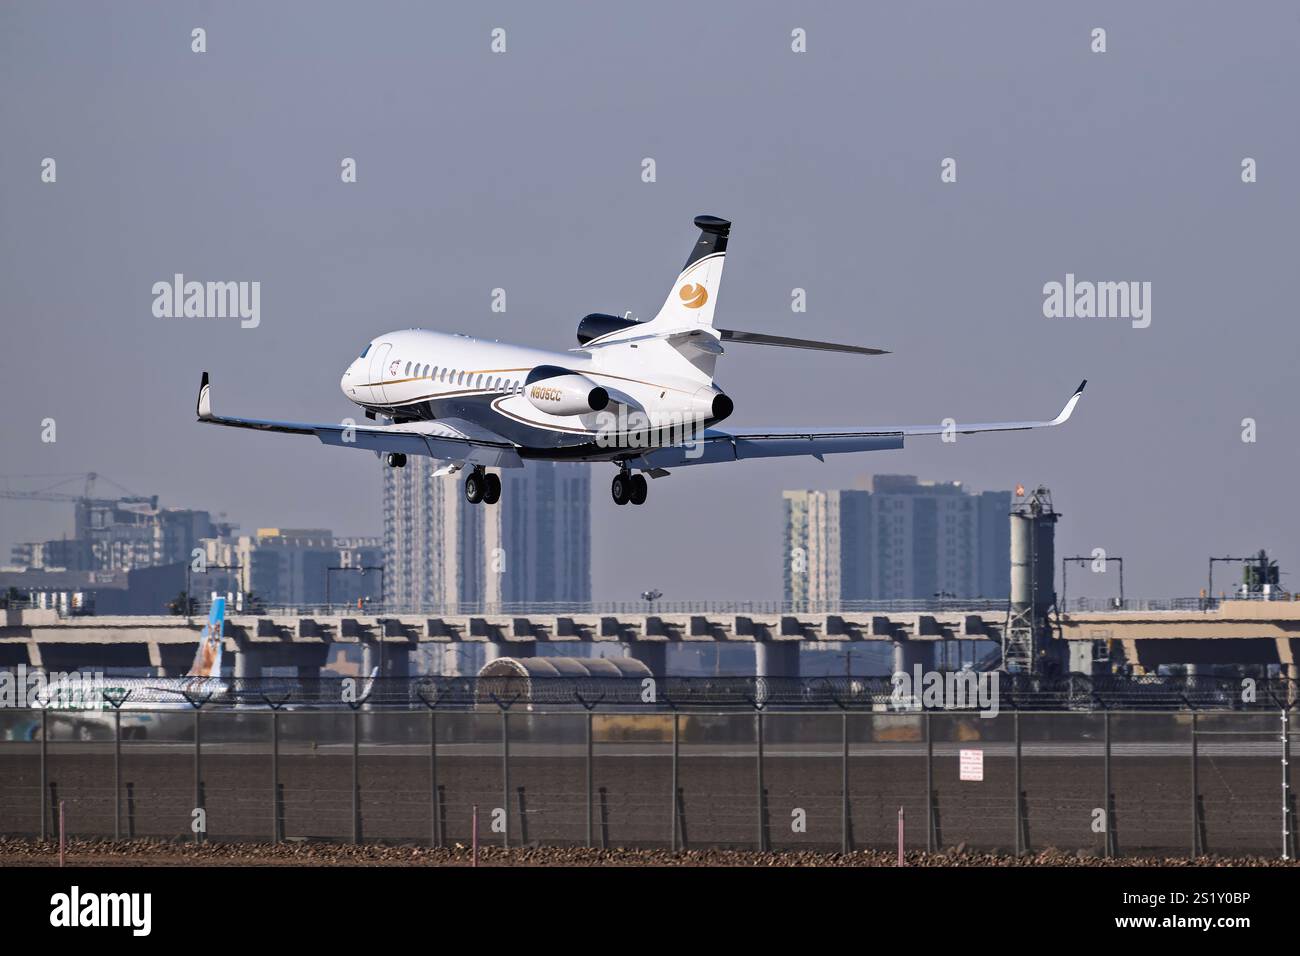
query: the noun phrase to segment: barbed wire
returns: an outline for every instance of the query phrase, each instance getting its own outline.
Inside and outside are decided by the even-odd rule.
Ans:
[[[936,695],[922,687],[904,692],[891,676],[757,677],[379,677],[367,680],[352,677],[200,679],[192,689],[179,689],[138,678],[105,678],[100,697],[51,694],[44,708],[52,710],[164,708],[185,705],[196,710],[239,709],[243,710],[362,709],[533,711],[539,709],[634,713],[708,710],[916,713],[1000,710],[1086,712],[1111,711],[1290,711],[1300,698],[1300,685],[1287,678],[1254,679],[1209,676],[1163,677],[1154,675],[1089,677],[1081,674],[1055,678],[998,672],[957,672],[946,675]]]

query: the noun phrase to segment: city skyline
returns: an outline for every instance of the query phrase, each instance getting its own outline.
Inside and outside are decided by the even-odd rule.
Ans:
[[[485,584],[484,533],[493,535],[494,547],[500,544],[502,518],[496,517],[485,522],[483,516],[465,502],[455,481],[447,481],[433,494],[433,500],[441,501],[443,508],[459,514],[475,529],[469,540],[472,553],[464,556],[476,569],[469,584],[452,584],[446,593],[454,593],[457,587],[466,588],[467,598],[440,598],[443,607],[458,600],[473,603],[525,603],[531,600],[546,600],[529,596],[528,585],[512,590],[513,582],[506,586],[504,575],[492,589]],[[62,563],[55,559],[69,553],[69,548],[78,549],[77,530],[82,521],[83,503],[70,499],[56,506],[69,509],[65,530],[26,541],[16,541],[7,549],[0,571],[40,565],[61,569],[78,569],[79,565]],[[269,528],[254,524],[246,525],[225,513],[217,513],[189,502],[173,506],[161,501],[159,495],[138,495],[133,493],[117,499],[97,495],[91,511],[116,511],[125,502],[128,506],[150,502],[153,509],[183,517],[187,521],[198,521],[200,516],[209,516],[211,527],[221,531],[219,538],[226,542],[220,554],[231,553],[231,543],[242,536],[254,538],[279,526]],[[775,592],[741,591],[721,597],[706,590],[663,595],[667,601],[746,600],[790,600],[789,575],[790,552],[788,543],[779,554],[773,552],[766,563],[776,568],[778,586]],[[1070,598],[1112,598],[1118,596],[1118,582],[1113,566],[1107,566],[1107,573],[1087,574],[1082,568],[1070,573]],[[1201,577],[1188,582],[1186,593],[1157,592],[1144,588],[1141,576],[1135,577],[1132,559],[1128,559],[1127,592],[1130,597],[1194,597],[1206,587],[1205,568],[1211,554],[1197,560]],[[869,491],[876,480],[915,477],[881,472],[858,474],[839,486],[809,487],[798,491],[813,491],[823,494]],[[299,533],[324,533],[332,536],[346,547],[372,547],[370,541],[382,546],[385,530],[381,527],[357,534],[346,535],[331,529],[292,529]],[[570,596],[557,599],[571,603],[637,601],[641,593],[602,594],[595,589],[596,569],[593,565],[590,574],[591,587],[587,597]],[[428,459],[413,459],[405,470],[381,469],[381,486],[394,479],[410,478],[422,472],[427,477],[437,466]],[[919,480],[921,485],[953,485],[974,496],[994,494],[998,489],[973,489],[969,482],[934,477]],[[336,597],[341,600],[352,599],[354,591],[363,590],[374,600],[378,599],[377,588],[371,584],[355,587],[338,576]],[[1239,578],[1234,565],[1232,569],[1224,568],[1216,578],[1214,594],[1230,592]],[[788,534],[788,501],[771,510],[774,528],[784,539]],[[534,471],[506,470],[502,480],[527,488],[533,478],[542,478]],[[591,489],[589,480],[584,480],[589,507],[585,510],[589,515],[604,504],[603,488]],[[1001,596],[986,574],[975,593],[963,596]],[[39,485],[51,478],[63,479],[60,485],[85,476],[81,472],[70,475],[44,476],[31,484]],[[557,467],[566,474],[575,475],[587,466],[580,465],[564,466],[545,463],[547,467]],[[575,530],[589,535],[594,541],[599,519],[589,518],[592,527],[584,532],[581,524]],[[515,516],[516,524],[527,511],[516,504],[506,506]],[[1254,557],[1261,549],[1248,547],[1243,553],[1232,555],[1234,559]],[[1290,591],[1286,577],[1290,568],[1281,563],[1282,587]],[[437,604],[431,596],[408,605],[414,607]],[[1068,553],[1070,559],[1086,558],[1090,564],[1095,555]],[[430,576],[437,578],[441,564],[434,560]],[[1057,572],[1061,571],[1061,560],[1068,552],[1058,551]],[[991,525],[1002,535],[1003,525],[998,520]],[[137,567],[156,567],[167,562],[157,561]],[[778,492],[783,499],[793,490],[786,488]],[[216,563],[214,553],[209,546],[208,561]],[[1277,552],[1270,548],[1265,548],[1271,558],[1277,559]],[[284,603],[320,603],[316,601],[288,601]],[[526,574],[515,579],[521,582],[532,577]],[[389,578],[385,578],[385,591],[392,594],[389,588]],[[536,494],[524,499],[535,504]],[[104,567],[126,567],[130,565],[111,564]],[[431,485],[438,483],[438,479],[428,479]],[[1216,553],[1214,558],[1222,559],[1225,555]],[[1110,557],[1125,557],[1111,552]],[[41,557],[35,563],[28,558]],[[49,526],[62,519],[52,519]],[[179,555],[169,553],[174,561]],[[0,499],[0,506],[8,504]],[[50,581],[64,580],[51,577]],[[255,587],[248,592],[257,593]]]
[[[1010,541],[1007,523],[1012,497],[1010,489],[970,493],[961,482],[920,479],[912,475],[876,474],[864,483],[866,488],[785,490],[781,495],[785,524],[783,566],[783,600],[795,606],[818,606],[843,601],[879,601],[940,598],[1004,599],[1009,593]]]

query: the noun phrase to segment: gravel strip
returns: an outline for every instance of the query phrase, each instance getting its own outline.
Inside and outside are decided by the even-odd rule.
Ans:
[[[471,861],[471,848],[460,844],[438,849],[410,845],[350,844],[291,842],[278,844],[214,843],[203,845],[149,840],[119,841],[73,840],[67,844],[67,863],[74,866],[469,866]],[[494,846],[479,848],[481,866],[704,866],[797,867],[894,866],[897,859],[895,851],[863,850],[847,854],[810,851],[766,852],[718,849],[690,850],[674,854],[662,849],[559,847],[534,846],[506,849]],[[904,858],[909,866],[1101,866],[1236,867],[1295,866],[1275,858],[1206,856],[1194,861],[1187,858],[1131,857],[1107,860],[1086,854],[1047,849],[1017,859],[999,852],[971,852],[960,845],[940,853],[909,852]],[[55,866],[58,862],[58,843],[0,838],[0,866]]]

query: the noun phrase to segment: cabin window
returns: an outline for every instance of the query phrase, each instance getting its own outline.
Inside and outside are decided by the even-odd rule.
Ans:
[[[457,385],[464,385],[464,372],[462,371],[457,373],[456,382]]]
[[[405,366],[405,375],[409,378],[411,371],[411,363],[407,362]]]

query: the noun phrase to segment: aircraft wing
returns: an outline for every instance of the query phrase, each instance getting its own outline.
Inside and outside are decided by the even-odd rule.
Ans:
[[[768,429],[759,428],[706,430],[701,441],[651,449],[629,463],[632,467],[649,470],[745,459],[807,455],[820,459],[827,454],[899,449],[903,447],[905,438],[915,436],[1025,430],[1061,425],[1069,419],[1086,385],[1086,379],[1074,393],[1056,418],[1045,421],[1023,421],[943,425],[893,426],[798,429],[792,428]]]
[[[492,467],[523,467],[514,443],[490,430],[456,419],[383,425],[357,424],[321,424],[218,416],[213,411],[209,375],[204,371],[196,405],[197,418],[201,422],[225,426],[288,434],[314,435],[324,444],[370,450],[379,453],[395,452],[410,455],[422,455],[445,461],[463,462]]]

